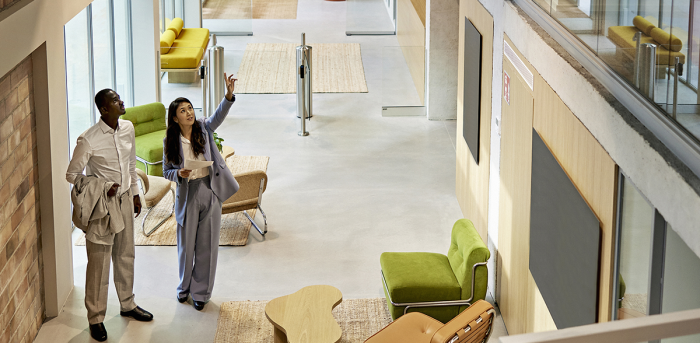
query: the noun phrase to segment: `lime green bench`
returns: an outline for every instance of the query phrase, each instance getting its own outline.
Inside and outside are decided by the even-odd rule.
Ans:
[[[380,261],[385,294],[391,315],[394,320],[408,312],[420,312],[445,323],[452,319],[474,302],[485,298],[488,280],[486,263],[491,255],[471,221],[466,219],[460,219],[453,226],[450,246],[447,256],[435,253],[417,252],[386,252],[381,255]]]
[[[161,103],[157,102],[149,104],[127,108],[125,113],[121,118],[130,121],[134,124],[135,132],[136,156],[137,160],[136,167],[153,176],[163,176],[162,169],[163,145],[163,141],[166,131],[166,113],[165,106]]]

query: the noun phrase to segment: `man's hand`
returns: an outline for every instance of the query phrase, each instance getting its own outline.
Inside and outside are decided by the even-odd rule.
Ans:
[[[178,175],[182,178],[188,178],[190,176],[191,170],[185,169],[182,169],[178,170]]]
[[[140,215],[142,206],[139,195],[134,195],[133,198],[134,209],[134,213],[136,213],[135,217],[137,217]]]
[[[116,194],[117,190],[120,185],[116,183],[114,183],[111,187],[109,191],[107,193],[108,197],[112,197]]]

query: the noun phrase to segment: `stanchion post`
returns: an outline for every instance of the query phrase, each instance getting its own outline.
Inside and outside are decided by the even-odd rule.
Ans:
[[[309,134],[306,130],[306,119],[311,117],[312,94],[311,87],[311,47],[305,45],[305,35],[303,32],[301,38],[302,44],[296,48],[297,54],[297,117],[300,118],[300,130],[298,134],[300,136],[308,136]]]
[[[216,35],[212,34],[211,43],[212,41],[212,46],[209,50],[209,77],[211,81],[209,85],[209,90],[210,98],[209,107],[213,112],[217,107],[225,95],[224,78],[223,74],[224,68],[224,48],[217,45]]]

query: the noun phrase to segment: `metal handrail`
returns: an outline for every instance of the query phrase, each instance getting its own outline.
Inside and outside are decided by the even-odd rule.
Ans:
[[[461,306],[465,305],[470,306],[472,301],[474,297],[475,279],[475,274],[477,266],[486,266],[488,262],[481,262],[473,265],[472,270],[471,287],[471,291],[470,298],[466,300],[453,300],[439,301],[421,302],[399,303],[394,302],[389,291],[383,271],[384,270],[380,270],[385,291],[388,297],[390,302],[393,306],[400,307],[405,306],[404,311],[404,316],[407,312],[408,308],[413,307],[432,307],[455,306]]]

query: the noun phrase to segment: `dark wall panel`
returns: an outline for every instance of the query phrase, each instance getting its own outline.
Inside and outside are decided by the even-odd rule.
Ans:
[[[536,131],[533,128],[532,154],[530,241],[529,268],[558,329],[595,323],[597,319],[597,302],[600,232],[600,222]]]
[[[476,163],[479,164],[479,144],[480,120],[481,76],[482,36],[469,19],[465,17],[464,66],[463,109],[463,137]]]

